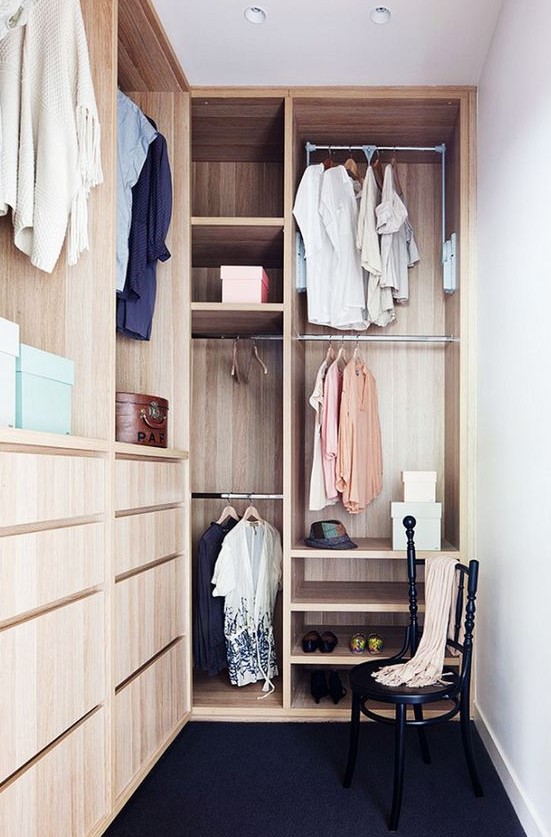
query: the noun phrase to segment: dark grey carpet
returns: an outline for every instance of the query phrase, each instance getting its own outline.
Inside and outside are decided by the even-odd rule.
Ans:
[[[352,789],[344,790],[341,785],[348,744],[348,724],[344,723],[219,723],[192,722],[182,731],[106,832],[107,837],[387,837],[387,818],[392,786],[393,729],[374,723],[362,724],[359,754]],[[433,764],[422,763],[415,731],[408,731],[404,796],[398,834],[402,837],[524,837],[524,833],[479,737],[474,733],[477,762],[485,795],[482,799],[474,797],[465,765],[458,723],[447,723],[427,730]]]

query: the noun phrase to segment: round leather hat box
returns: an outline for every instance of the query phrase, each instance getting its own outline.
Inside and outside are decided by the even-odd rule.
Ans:
[[[133,444],[167,448],[167,429],[168,401],[157,396],[124,392],[116,392],[116,440]]]

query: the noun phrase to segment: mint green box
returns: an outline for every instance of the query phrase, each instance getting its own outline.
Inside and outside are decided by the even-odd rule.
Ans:
[[[74,362],[68,358],[43,351],[28,345],[20,344],[20,352],[16,362],[16,428],[45,431],[63,434],[71,434],[72,387],[74,382]]]

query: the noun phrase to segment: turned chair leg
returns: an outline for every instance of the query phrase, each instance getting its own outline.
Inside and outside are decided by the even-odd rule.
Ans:
[[[472,745],[471,724],[469,714],[469,703],[468,696],[463,695],[461,700],[460,717],[461,734],[465,756],[470,777],[475,796],[479,797],[483,797],[483,791],[474,759],[474,754]]]
[[[424,728],[418,725],[417,729],[423,762],[426,764],[431,764],[431,758],[427,740]],[[421,705],[414,704],[413,707],[415,720],[419,722],[423,722],[423,710]]]
[[[346,770],[343,785],[346,788],[350,788],[355,766],[358,748],[358,743],[360,727],[360,696],[353,692],[352,701],[348,758]]]
[[[401,807],[403,786],[405,745],[406,715],[406,704],[397,704],[395,718],[395,743],[393,797],[391,811],[389,821],[389,831],[397,831]]]

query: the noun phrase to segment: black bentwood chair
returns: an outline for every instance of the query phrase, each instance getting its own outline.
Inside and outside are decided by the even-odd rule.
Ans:
[[[350,685],[352,693],[352,703],[348,760],[343,786],[350,787],[356,760],[360,727],[360,713],[375,721],[395,725],[393,798],[389,820],[389,831],[397,831],[402,798],[406,727],[417,727],[423,761],[430,764],[430,756],[424,727],[451,719],[459,713],[461,734],[467,765],[475,795],[479,798],[483,793],[474,760],[471,738],[469,711],[469,703],[475,605],[479,563],[475,560],[470,560],[468,567],[458,563],[455,568],[459,573],[457,602],[452,636],[446,644],[458,652],[458,669],[444,667],[447,685],[417,687],[384,685],[373,679],[372,673],[382,667],[407,661],[416,651],[421,633],[417,616],[416,567],[425,563],[423,559],[416,559],[414,541],[415,518],[408,516],[403,519],[407,537],[407,565],[409,588],[409,620],[402,650],[394,657],[383,660],[378,659],[355,666],[350,673]],[[439,715],[423,718],[423,706],[430,706],[436,702],[446,703]],[[380,703],[395,707],[394,717],[386,717],[380,713]],[[370,700],[379,704],[379,713],[369,706]],[[407,714],[408,706],[412,709],[413,718]],[[464,635],[460,636],[463,621]]]

